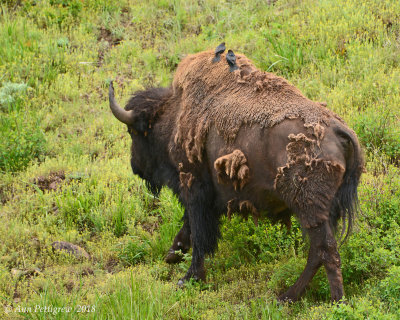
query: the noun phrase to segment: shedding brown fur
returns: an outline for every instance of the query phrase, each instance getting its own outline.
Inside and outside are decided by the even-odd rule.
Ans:
[[[232,199],[227,202],[227,216],[229,220],[231,219],[232,215],[235,211],[240,212],[241,216],[245,217],[246,219],[250,216],[252,216],[255,225],[257,226],[260,215],[259,211],[258,211],[251,201],[247,200],[241,201],[239,203],[239,200],[235,198],[236,199]]]
[[[188,173],[180,172],[180,175],[179,175],[181,187],[185,187],[189,189],[191,188],[194,178],[192,174],[190,172]]]
[[[245,156],[241,150],[235,150],[231,153],[217,159],[214,163],[214,167],[217,172],[218,183],[225,184],[232,182],[233,186],[236,191],[241,190],[247,183],[249,179],[249,168],[247,164],[247,160]]]
[[[232,199],[227,202],[227,216],[230,221],[232,216],[232,215],[234,212],[234,206],[233,206],[236,201],[236,199]]]
[[[313,126],[312,134],[317,138],[315,139],[311,138],[302,133],[295,135],[291,133],[288,137],[290,141],[286,148],[287,152],[287,165],[279,168],[275,179],[274,188],[284,195],[284,200],[293,205],[293,207],[298,208],[297,212],[302,224],[307,228],[314,227],[323,222],[328,220],[329,216],[329,211],[334,195],[330,190],[336,190],[342,182],[340,178],[346,169],[341,165],[319,158],[320,150],[320,142],[324,135],[323,127],[319,126]]]
[[[240,202],[239,207],[240,213],[243,215],[248,217],[250,214],[253,218],[254,223],[257,227],[258,223],[258,220],[260,216],[259,212],[251,202],[247,200]]]
[[[200,161],[208,130],[213,123],[219,134],[224,137],[226,142],[233,142],[242,125],[250,126],[256,124],[264,128],[273,126],[286,119],[302,118],[306,125],[327,124],[332,117],[343,121],[339,117],[324,107],[320,103],[311,101],[286,80],[271,73],[263,72],[257,69],[248,58],[241,54],[236,55],[239,69],[230,73],[223,54],[219,63],[211,63],[214,56],[214,51],[205,51],[185,58],[179,65],[173,81],[173,96],[181,96],[182,105],[178,117],[178,128],[175,138],[175,143],[182,145],[190,162]]]

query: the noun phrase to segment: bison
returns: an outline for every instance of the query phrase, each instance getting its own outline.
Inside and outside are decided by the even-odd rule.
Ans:
[[[310,240],[308,259],[304,271],[294,285],[278,298],[282,301],[297,301],[321,265],[324,265],[328,277],[332,301],[339,301],[344,295],[340,261],[335,234],[338,220],[343,219],[342,237],[347,224],[346,238],[350,229],[357,206],[357,189],[364,163],[359,143],[355,134],[341,118],[326,108],[325,104],[311,101],[286,80],[273,74],[258,70],[245,55],[236,55],[236,69],[228,66],[225,53],[217,60],[213,51],[206,51],[185,57],[178,66],[171,86],[166,88],[151,88],[137,92],[132,96],[124,109],[116,102],[112,81],[109,87],[109,99],[111,111],[117,119],[127,125],[132,140],[131,155],[131,165],[133,172],[145,180],[152,193],[157,194],[163,186],[169,187],[177,196],[184,207],[183,226],[177,234],[166,257],[167,263],[176,263],[182,258],[176,251],[187,252],[192,246],[192,261],[187,273],[177,284],[181,285],[191,278],[205,281],[206,275],[204,264],[205,254],[214,254],[220,234],[219,226],[221,215],[234,212],[268,218],[289,225],[291,215],[295,215]]]

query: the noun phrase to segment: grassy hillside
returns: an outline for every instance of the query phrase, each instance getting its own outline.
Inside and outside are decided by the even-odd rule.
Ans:
[[[129,0],[3,0],[0,5],[0,301],[0,319],[367,319],[395,319],[400,313],[400,3],[396,0],[324,0],[232,1],[218,0],[186,1],[150,0],[145,2]],[[329,286],[323,268],[319,271],[303,299],[292,305],[276,304],[277,295],[289,287],[303,270],[307,255],[307,245],[296,221],[291,231],[265,221],[257,226],[236,216],[230,221],[224,219],[222,227],[223,238],[215,258],[205,260],[208,271],[207,283],[189,283],[184,290],[177,289],[176,283],[190,265],[190,255],[185,255],[185,261],[175,266],[166,265],[163,258],[181,224],[182,208],[169,189],[163,189],[159,198],[153,198],[141,180],[133,175],[129,166],[130,141],[125,127],[112,116],[107,103],[107,86],[110,79],[115,79],[117,97],[123,104],[135,90],[150,86],[168,86],[179,61],[187,54],[213,48],[224,40],[233,51],[247,54],[259,68],[286,77],[311,99],[327,102],[328,107],[342,116],[357,133],[365,151],[367,167],[359,189],[361,209],[349,240],[340,248],[347,303],[335,307],[330,304]],[[82,247],[91,257],[70,255],[52,248],[53,241],[66,241]]]

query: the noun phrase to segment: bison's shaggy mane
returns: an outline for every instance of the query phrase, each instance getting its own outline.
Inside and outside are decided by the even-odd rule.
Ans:
[[[237,64],[239,68],[231,73],[224,54],[218,63],[213,63],[214,52],[206,51],[186,57],[179,65],[173,83],[173,94],[181,97],[182,104],[179,115],[177,132],[175,138],[175,142],[183,147],[189,160],[193,162],[197,160],[201,161],[201,156],[206,136],[212,122],[221,136],[223,136],[227,143],[233,142],[242,125],[250,126],[256,124],[262,127],[271,127],[287,118],[300,118],[304,120],[305,125],[324,123],[328,124],[328,118],[339,118],[320,103],[309,100],[296,88],[284,79],[271,73],[263,72],[257,69],[248,58],[243,55],[237,55]]]
[[[162,106],[165,102],[172,94],[171,88],[149,88],[144,90],[135,92],[129,100],[124,110],[132,110],[135,116],[134,117],[135,121],[132,125],[137,131],[141,133],[145,132],[151,128],[152,123],[155,123],[160,115],[163,111]]]

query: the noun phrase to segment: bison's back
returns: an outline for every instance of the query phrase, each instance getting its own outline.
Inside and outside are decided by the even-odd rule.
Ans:
[[[175,141],[183,146],[190,161],[201,160],[201,155],[208,130],[213,126],[226,142],[234,141],[241,127],[257,125],[263,128],[271,128],[286,119],[302,119],[306,125],[323,123],[336,116],[323,106],[306,98],[300,91],[284,79],[273,74],[259,71],[244,55],[237,55],[237,64],[240,69],[230,72],[224,55],[221,56],[221,60],[216,63],[211,62],[214,56],[213,52],[209,51],[189,56],[182,61],[178,67],[173,83],[173,91],[175,96],[179,96],[181,103],[177,121],[178,126]]]

